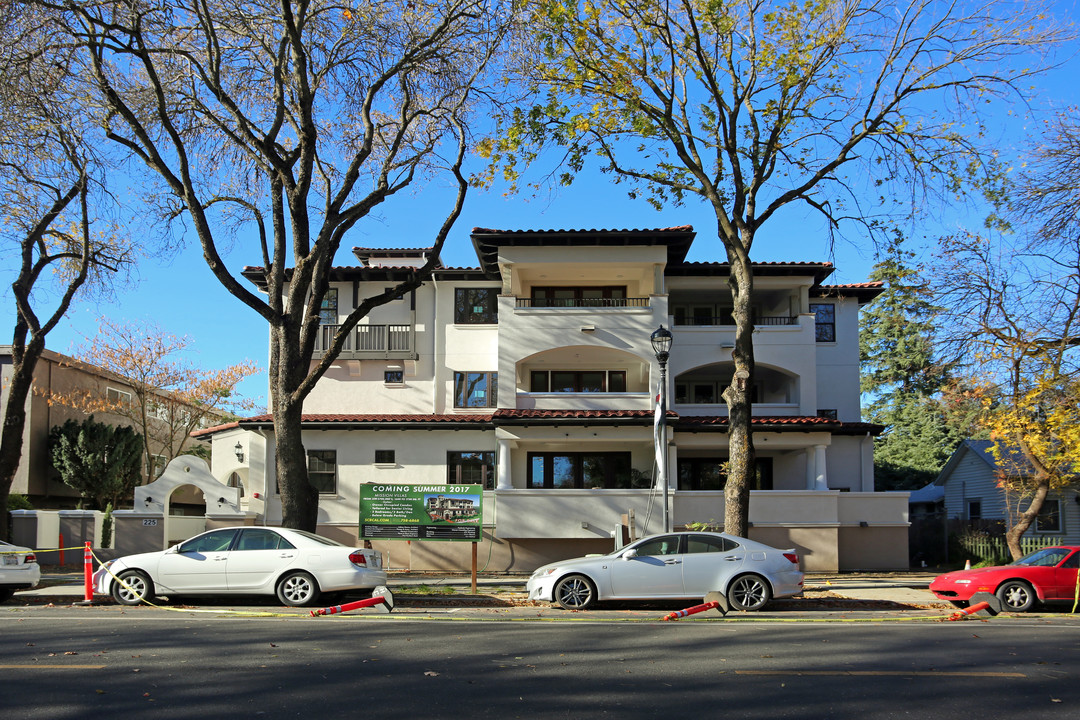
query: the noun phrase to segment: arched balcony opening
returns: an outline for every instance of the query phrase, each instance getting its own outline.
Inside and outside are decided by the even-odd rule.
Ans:
[[[721,362],[695,368],[680,374],[673,380],[674,404],[680,414],[694,415],[705,414],[726,414],[727,410],[722,395],[725,389],[731,384],[734,374],[734,364],[730,362]],[[771,415],[796,415],[799,411],[799,380],[797,376],[780,369],[758,363],[755,369],[755,376],[750,397],[756,414]]]
[[[516,364],[517,407],[543,409],[649,409],[649,390],[650,362],[637,355],[621,350],[591,346],[570,346],[544,351],[522,359]]]

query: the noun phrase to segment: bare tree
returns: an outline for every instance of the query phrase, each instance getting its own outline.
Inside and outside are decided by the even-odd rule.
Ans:
[[[375,0],[354,5],[327,0],[60,0],[51,4],[82,53],[84,67],[103,105],[109,137],[140,158],[151,176],[159,180],[171,214],[190,224],[210,269],[221,284],[269,324],[271,400],[275,431],[276,470],[285,527],[315,529],[319,496],[308,480],[301,430],[303,401],[369,310],[403,295],[429,276],[444,241],[461,209],[468,184],[460,171],[469,141],[468,129],[482,75],[499,42],[502,13],[494,0]],[[323,301],[336,255],[346,234],[383,202],[419,178],[443,174],[455,179],[458,194],[435,236],[429,262],[404,282],[359,302],[341,324],[322,360],[312,363]],[[255,238],[263,266],[254,271],[265,298],[227,267],[223,255],[238,221],[242,239]]]
[[[1080,116],[1076,107],[1060,114],[1047,124],[1041,141],[1032,148],[1031,159],[1021,176],[1012,206],[1015,215],[1020,221],[1038,226],[1034,237],[1050,243],[1080,235]]]
[[[17,314],[12,339],[13,364],[0,433],[0,537],[8,534],[7,500],[22,455],[27,399],[30,394],[35,366],[45,347],[46,338],[68,310],[76,296],[133,259],[120,230],[96,216],[96,208],[107,201],[99,180],[104,170],[99,156],[93,152],[93,130],[85,124],[85,101],[76,90],[69,70],[70,52],[51,29],[45,16],[31,8],[5,0],[0,3],[0,140],[0,240],[17,260],[11,287]]]
[[[977,400],[981,408],[977,421],[995,442],[994,451],[1000,470],[998,482],[1008,500],[1012,516],[1005,536],[1013,559],[1021,557],[1020,538],[1035,521],[1050,493],[1077,486],[1076,466],[1080,463],[1080,268],[1080,239],[1057,243],[1054,253],[1032,253],[1006,242],[1011,238],[1021,245],[1024,237],[962,234],[941,241],[939,300],[949,311],[946,336],[955,353],[966,361],[964,384],[966,398]]]
[[[1047,65],[1042,54],[1068,38],[1038,6],[993,0],[967,4],[917,0],[829,0],[797,4],[784,0],[613,0],[597,3],[538,0],[526,5],[534,46],[518,75],[535,90],[535,103],[516,112],[511,125],[492,145],[493,167],[510,173],[539,159],[542,147],[564,148],[562,183],[569,183],[590,159],[658,207],[696,196],[714,208],[717,236],[729,262],[736,328],[733,355],[736,377],[746,378],[723,391],[729,418],[730,468],[726,488],[725,529],[745,536],[755,459],[750,424],[754,372],[751,251],[760,231],[785,208],[804,205],[822,216],[831,232],[850,220],[860,232],[873,231],[872,217],[890,209],[908,214],[934,199],[952,199],[972,173],[977,176],[994,156],[981,121],[1001,101],[1024,96],[1027,77]]]

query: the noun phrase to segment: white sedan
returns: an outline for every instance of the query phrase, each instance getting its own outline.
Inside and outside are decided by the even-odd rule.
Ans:
[[[284,528],[252,527],[236,527],[211,530],[163,551],[127,556],[105,563],[94,575],[96,593],[111,595],[118,603],[136,605],[157,595],[275,595],[284,605],[299,606],[315,603],[321,593],[370,589],[387,583],[381,553],[372,549],[354,548],[312,533]]]
[[[16,590],[30,589],[38,585],[41,575],[40,567],[36,561],[36,555],[32,550],[0,541],[0,603],[10,599]]]
[[[555,602],[565,609],[583,610],[605,600],[696,599],[700,602],[708,592],[723,592],[732,608],[747,611],[759,610],[772,598],[796,595],[803,591],[803,576],[795,549],[781,550],[753,541],[721,533],[701,532],[682,532],[646,537],[608,555],[588,556],[545,565],[534,572],[527,583],[528,597],[532,600]]]

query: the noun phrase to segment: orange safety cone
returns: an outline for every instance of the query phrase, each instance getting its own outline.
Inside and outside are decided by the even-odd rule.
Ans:
[[[971,562],[969,558],[968,560],[966,560],[964,569],[966,570],[970,570],[971,568]]]

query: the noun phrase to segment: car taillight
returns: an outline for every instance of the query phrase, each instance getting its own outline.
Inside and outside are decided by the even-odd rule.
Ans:
[[[366,557],[363,552],[359,551],[354,551],[349,555],[349,559],[353,564],[366,567],[367,565],[367,561]]]
[[[797,554],[793,552],[786,552],[782,555],[794,564],[798,566],[799,560]]]
[[[27,553],[24,558],[24,563],[29,563],[36,562],[36,554],[32,553]]]

